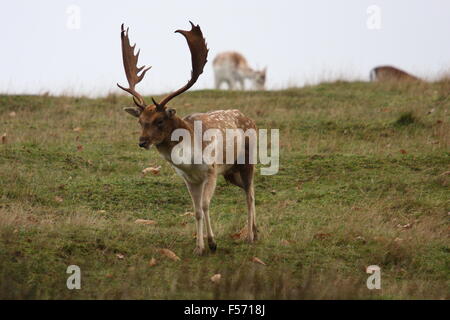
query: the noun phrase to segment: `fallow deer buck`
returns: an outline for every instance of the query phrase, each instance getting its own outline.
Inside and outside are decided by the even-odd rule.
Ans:
[[[377,81],[421,81],[420,79],[404,71],[394,67],[390,66],[380,66],[372,69],[370,73],[370,79],[372,82]]]
[[[255,216],[255,206],[253,178],[254,174],[254,164],[246,163],[238,165],[237,160],[240,155],[248,156],[251,152],[248,142],[233,149],[233,160],[231,164],[214,163],[210,164],[203,162],[196,164],[194,160],[187,164],[178,164],[174,162],[171,156],[173,148],[177,145],[178,141],[172,141],[171,136],[176,129],[184,129],[189,131],[191,137],[194,137],[194,121],[200,121],[202,125],[201,135],[208,129],[216,129],[226,136],[226,129],[256,130],[255,122],[237,110],[221,110],[204,113],[195,113],[182,118],[178,117],[175,110],[166,106],[170,100],[191,88],[202,73],[207,60],[208,50],[200,28],[191,22],[191,31],[178,30],[174,31],[184,36],[190,49],[192,66],[191,79],[184,86],[168,95],[159,103],[152,98],[153,104],[146,104],[143,97],[135,90],[135,86],[143,79],[145,74],[151,68],[137,67],[139,52],[135,55],[134,51],[135,45],[131,47],[128,36],[128,30],[122,25],[121,35],[123,62],[129,88],[118,86],[132,95],[137,108],[124,108],[125,111],[138,118],[142,129],[142,133],[139,139],[139,147],[149,149],[153,144],[158,151],[172,166],[183,179],[191,196],[195,212],[197,235],[195,253],[204,254],[204,246],[203,225],[205,221],[209,249],[214,252],[217,248],[212,229],[209,212],[209,205],[215,189],[217,176],[222,173],[226,180],[243,189],[246,194],[248,217],[248,240],[252,242],[257,239],[257,234]],[[203,151],[208,144],[202,138],[201,148]],[[223,147],[223,155],[226,156],[227,148]]]
[[[237,52],[230,52],[222,52],[215,57],[213,61],[213,66],[215,77],[215,85],[216,89],[220,89],[220,87],[223,82],[227,83],[230,90],[233,90],[237,89],[237,84],[239,84],[241,90],[245,89],[244,83],[247,78],[253,82],[253,88],[257,90],[265,90],[266,72],[266,67],[262,70],[253,70],[249,65],[247,61],[243,55]]]

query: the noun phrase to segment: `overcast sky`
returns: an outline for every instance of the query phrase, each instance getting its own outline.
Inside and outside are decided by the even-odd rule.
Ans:
[[[130,38],[141,50],[140,63],[153,66],[137,89],[144,94],[167,92],[184,85],[190,75],[190,58],[188,48],[182,35],[172,33],[177,29],[189,29],[189,20],[200,24],[209,47],[209,61],[195,88],[213,88],[212,60],[217,53],[227,50],[240,51],[254,68],[268,67],[268,89],[275,89],[337,78],[360,79],[367,80],[371,67],[382,64],[391,64],[422,77],[433,78],[450,68],[450,0],[397,0],[377,1],[355,0],[311,0],[307,1],[231,0],[188,1],[184,0],[106,1],[16,1],[2,2],[0,21],[3,39],[0,54],[0,93],[40,93],[44,92],[73,94],[100,95],[121,91],[116,87],[116,82],[127,84],[123,70],[120,47],[120,23],[125,22],[130,28]]]

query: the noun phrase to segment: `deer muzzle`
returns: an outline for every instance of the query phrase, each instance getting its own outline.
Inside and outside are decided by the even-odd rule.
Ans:
[[[139,141],[139,147],[143,148],[148,149],[150,148],[150,144],[148,140],[149,139],[144,138],[140,138]]]

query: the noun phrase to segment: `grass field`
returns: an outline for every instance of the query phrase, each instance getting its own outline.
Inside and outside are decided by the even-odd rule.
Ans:
[[[192,91],[175,99],[171,105],[182,115],[209,110],[238,108],[256,121],[259,128],[280,128],[280,172],[272,176],[256,175],[256,210],[261,240],[251,245],[235,236],[246,224],[246,208],[243,192],[220,178],[211,206],[212,222],[218,245],[218,252],[201,257],[193,256],[195,226],[194,217],[183,214],[192,210],[191,201],[183,182],[155,150],[145,151],[137,146],[140,129],[135,119],[123,112],[121,108],[133,105],[130,97],[112,95],[100,99],[42,96],[0,96],[0,135],[6,133],[0,144],[0,299],[277,299],[449,299],[450,141],[450,82],[443,81],[429,84],[384,84],[335,82],[297,89],[261,92]],[[377,264],[381,269],[381,290],[367,290],[365,267]],[[67,290],[68,265],[78,265],[81,269],[81,290]],[[142,175],[141,170],[152,165],[162,165],[159,175]],[[176,262],[161,254],[160,248],[171,249],[181,259]],[[135,219],[152,219],[156,225],[136,224]],[[209,279],[215,274],[222,274],[217,284]],[[253,257],[260,258],[266,265],[253,262]]]

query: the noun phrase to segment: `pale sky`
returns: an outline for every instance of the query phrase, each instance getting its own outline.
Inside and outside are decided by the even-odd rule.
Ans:
[[[156,94],[174,90],[185,84],[190,75],[190,54],[185,41],[181,35],[173,33],[176,29],[189,29],[189,20],[200,25],[209,47],[209,62],[193,90],[213,87],[212,60],[217,53],[227,50],[234,50],[242,53],[253,68],[268,67],[267,86],[270,90],[339,78],[368,80],[369,71],[374,66],[387,64],[394,65],[418,76],[433,79],[450,68],[450,0],[387,0],[383,1],[349,0],[316,0],[312,1],[286,0],[228,0],[102,1],[48,1],[15,1],[2,2],[0,21],[3,38],[0,54],[0,93],[22,93],[37,94],[45,92],[95,96],[121,91],[116,86],[117,82],[127,86],[121,58],[120,43],[120,26],[122,22],[130,27],[130,38],[141,50],[140,63],[153,66],[137,89],[143,94]],[[366,10],[373,5],[380,9],[379,19],[373,20],[373,13]]]

